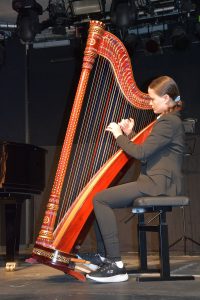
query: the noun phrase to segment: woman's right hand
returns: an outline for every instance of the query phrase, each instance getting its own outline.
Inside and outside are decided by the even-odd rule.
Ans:
[[[130,118],[128,119],[122,119],[121,122],[118,123],[118,124],[123,132],[128,136],[128,135],[132,133],[133,129],[135,124],[134,119]]]

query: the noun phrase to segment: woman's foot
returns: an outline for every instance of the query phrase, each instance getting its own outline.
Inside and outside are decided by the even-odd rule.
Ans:
[[[128,279],[128,275],[126,270],[124,266],[122,268],[118,267],[116,263],[111,261],[106,261],[103,266],[99,267],[97,270],[86,275],[86,278],[93,280],[97,282],[107,283],[112,282],[120,282],[127,281]]]

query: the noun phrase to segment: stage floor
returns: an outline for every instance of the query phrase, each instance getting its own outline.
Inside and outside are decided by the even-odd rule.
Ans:
[[[33,300],[37,299],[44,300],[66,300],[64,299],[80,300],[142,300],[146,299],[151,300],[170,300],[174,299],[181,300],[186,300],[200,299],[200,256],[171,256],[171,271],[172,275],[195,275],[195,280],[162,281],[140,282],[136,280],[137,274],[130,274],[129,281],[122,283],[116,283],[102,284],[89,281],[83,282],[78,281],[66,275],[61,272],[41,264],[33,265],[21,262],[18,266],[15,271],[11,272],[5,271],[3,260],[1,260],[0,275],[0,300],[7,300],[13,299],[20,300]],[[138,264],[137,257],[131,254],[125,254],[123,259],[128,268],[132,268],[136,269]],[[148,260],[150,268],[157,267],[158,263],[156,256],[150,256]]]

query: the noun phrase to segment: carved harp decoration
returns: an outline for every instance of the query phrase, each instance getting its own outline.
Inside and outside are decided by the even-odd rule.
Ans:
[[[113,93],[110,88],[106,91],[107,97],[101,89],[96,95],[93,91],[90,95],[91,102],[87,110],[92,110],[92,105],[94,108],[95,116],[99,114],[103,124],[99,125],[103,131],[108,123],[114,118],[119,115],[120,119],[126,117],[131,116],[132,108],[137,111],[132,112],[138,116],[138,123],[143,123],[143,114],[143,110],[149,118],[148,123],[143,124],[143,128],[134,138],[134,143],[142,143],[146,138],[150,132],[154,122],[151,121],[154,119],[149,102],[149,96],[138,89],[133,76],[131,63],[126,50],[120,40],[110,33],[106,31],[103,23],[96,21],[91,21],[89,31],[80,78],[66,133],[52,189],[40,232],[34,247],[32,257],[38,261],[61,270],[83,281],[85,277],[74,270],[74,262],[76,258],[71,252],[82,229],[93,209],[92,200],[95,194],[99,191],[108,187],[129,159],[122,150],[115,151],[115,153],[111,153],[110,157],[105,156],[100,167],[93,170],[89,167],[88,172],[89,174],[83,183],[79,188],[80,190],[64,213],[62,218],[58,222],[56,229],[54,229],[59,208],[59,204],[62,195],[62,191],[73,149],[73,145],[79,122],[84,103],[84,99],[87,93],[90,78],[89,77],[97,58],[99,58],[99,64],[104,66],[104,73],[94,73],[94,79],[96,74],[104,79],[104,74],[113,74],[114,79],[110,84],[116,87]],[[114,104],[108,102],[96,113],[97,105],[94,101],[100,96],[99,104],[103,103],[105,97],[106,99],[120,95],[121,102],[126,103],[120,107],[118,112],[115,97]],[[102,143],[103,147],[110,145],[115,150],[112,136],[108,137],[108,132]],[[99,151],[99,144],[98,147],[94,145],[94,154],[90,160],[92,164],[99,165],[94,159]],[[99,143],[100,137],[99,131],[93,134]],[[83,168],[78,165],[76,158],[75,162],[79,171]],[[84,125],[89,117],[87,116],[82,124]],[[81,150],[78,150],[77,159],[80,155]],[[96,78],[93,82],[99,87],[100,83],[96,84]],[[91,121],[90,128],[95,121]],[[108,85],[106,81],[103,88]],[[93,137],[89,144],[93,143]],[[69,182],[72,180],[69,174]],[[69,195],[66,198],[74,197]],[[95,120],[93,115],[91,120]],[[84,172],[85,166],[81,171]],[[83,131],[87,131],[85,127]],[[79,144],[83,144],[82,140]]]

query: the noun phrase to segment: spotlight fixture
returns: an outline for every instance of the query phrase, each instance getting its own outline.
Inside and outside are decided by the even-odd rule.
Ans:
[[[74,16],[86,15],[96,13],[104,12],[105,8],[105,2],[107,1],[97,0],[83,0],[79,1],[75,0],[74,1],[70,1],[72,11]]]
[[[42,15],[43,11],[42,6],[34,0],[13,0],[12,3],[12,7],[17,13],[18,11],[17,24],[17,31],[20,38],[24,43],[30,43],[34,41],[35,36],[39,31],[39,15]]]
[[[52,25],[52,31],[54,34],[58,34],[65,35],[66,33],[66,27],[68,24],[68,18],[67,11],[66,9],[64,0],[49,0],[49,4],[48,8],[49,14],[49,20],[51,21]]]
[[[178,26],[173,29],[171,37],[172,44],[174,48],[180,50],[184,50],[188,47],[190,43],[190,39],[189,39],[188,35],[185,30],[182,26]]]
[[[182,0],[181,3],[181,10],[186,12],[189,13],[190,13],[191,9],[192,11],[193,5],[191,0]]]
[[[145,46],[146,51],[149,53],[154,54],[160,52],[161,49],[161,45],[163,41],[163,36],[162,32],[158,31],[160,32],[154,32],[151,36],[150,38],[146,39]]]
[[[111,20],[112,24],[119,28],[124,29],[122,28],[127,28],[133,25],[135,22],[137,18],[137,10],[136,8],[135,1],[131,0],[113,0],[111,6]]]

